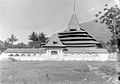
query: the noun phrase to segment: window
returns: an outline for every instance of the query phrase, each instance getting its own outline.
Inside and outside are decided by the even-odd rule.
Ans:
[[[53,41],[53,44],[57,44],[57,42],[55,41]]]
[[[14,55],[17,56],[19,56],[19,54]]]
[[[70,29],[70,31],[76,31],[76,29]]]
[[[51,51],[52,56],[53,55],[57,55],[59,53],[56,51]]]
[[[64,50],[63,48],[63,51],[67,51],[69,50],[65,48]]]
[[[25,56],[25,54],[20,55],[23,56]]]

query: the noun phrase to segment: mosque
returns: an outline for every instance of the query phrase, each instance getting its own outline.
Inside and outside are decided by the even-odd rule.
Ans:
[[[67,61],[71,60],[75,60],[80,61],[80,60],[95,61],[102,61],[111,60],[115,61],[116,60],[116,56],[115,53],[111,53],[111,54],[105,49],[96,47],[98,46],[96,45],[100,43],[94,38],[95,37],[89,34],[89,33],[85,31],[85,29],[80,26],[78,18],[75,11],[75,4],[74,6],[74,11],[72,15],[68,24],[67,29],[66,29],[62,32],[56,33],[52,35],[49,39],[48,43],[43,46],[43,47],[38,49],[34,48],[24,49],[7,49],[4,53],[3,51],[2,56],[9,58],[13,58],[19,60],[60,60],[67,60]]]

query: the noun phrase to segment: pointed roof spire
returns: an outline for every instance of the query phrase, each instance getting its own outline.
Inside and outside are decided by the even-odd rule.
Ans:
[[[68,28],[71,29],[77,29],[79,26],[79,21],[76,14],[76,1],[74,0],[73,13],[70,20],[68,24]]]
[[[74,1],[74,6],[73,11],[75,14],[76,10],[75,8],[76,4],[75,0]]]

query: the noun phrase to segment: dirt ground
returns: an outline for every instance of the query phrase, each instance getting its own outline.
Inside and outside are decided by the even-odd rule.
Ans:
[[[0,84],[113,84],[112,82],[116,75],[115,66],[115,62],[84,62],[74,61],[70,61],[64,62],[66,61],[57,62],[53,61],[35,62],[17,62],[3,61],[5,62],[0,62]]]

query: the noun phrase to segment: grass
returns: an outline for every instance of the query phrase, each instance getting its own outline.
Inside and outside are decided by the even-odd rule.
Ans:
[[[65,61],[58,62],[52,61],[34,62],[10,62],[5,61],[7,62],[0,62],[0,80],[1,84],[109,84],[111,83],[106,83],[106,80],[101,76],[96,74],[94,70],[90,69],[89,65],[93,67],[98,67],[98,69],[97,71],[101,70],[101,72],[104,73],[106,72],[104,71],[107,70],[109,69],[102,69],[101,68],[102,66],[106,67],[104,66],[110,67],[109,73],[112,73],[111,77],[115,75],[116,74],[110,71],[114,69],[112,68],[115,68],[114,62],[88,62],[72,61],[68,62],[70,61],[65,62]]]

